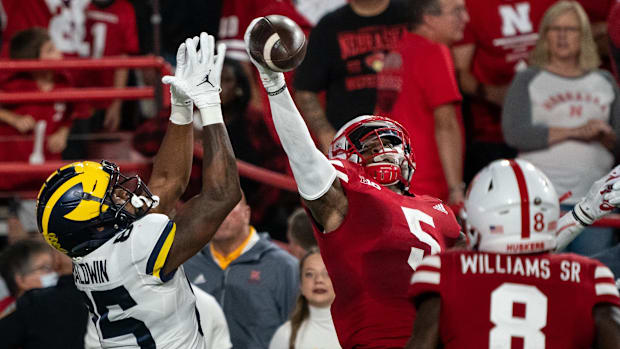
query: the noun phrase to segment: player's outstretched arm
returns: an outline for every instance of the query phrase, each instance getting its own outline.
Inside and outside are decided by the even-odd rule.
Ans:
[[[593,316],[595,321],[596,333],[595,345],[594,348],[599,349],[620,349],[620,308],[617,307],[610,304],[598,304],[593,311]]]
[[[203,127],[203,150],[202,191],[186,203],[175,217],[176,231],[172,245],[163,269],[164,275],[171,272],[196,253],[210,240],[223,220],[241,199],[241,192],[235,158],[223,121],[220,103],[220,80],[226,47],[222,44],[218,45],[217,57],[214,53],[215,39],[205,33],[201,33],[200,40],[201,49],[198,53],[193,39],[186,40],[188,68],[187,74],[172,77],[166,76],[161,80],[188,95],[200,111]]]
[[[339,181],[336,181],[336,171],[327,158],[315,145],[304,121],[296,107],[285,83],[284,75],[262,66],[253,60],[248,52],[253,63],[259,71],[263,85],[268,93],[272,116],[276,130],[290,163],[292,171],[298,187],[298,191],[311,211],[315,219],[327,232],[332,231],[339,227],[345,216],[348,208],[348,202]],[[249,49],[249,35],[255,24],[261,19],[257,17],[248,27],[245,34],[246,51]]]
[[[438,347],[439,341],[439,327],[441,304],[441,298],[437,295],[433,295],[423,300],[417,309],[416,317],[412,335],[404,349],[434,349]]]
[[[153,194],[160,198],[159,205],[150,212],[169,214],[187,187],[190,178],[193,150],[193,103],[191,98],[182,91],[171,86],[171,114],[166,133],[154,161],[152,174],[148,186]],[[186,43],[182,43],[177,50],[175,76],[183,76],[187,74],[188,68]],[[198,38],[187,40],[192,40],[195,46],[198,42]]]
[[[581,233],[584,228],[592,223],[608,214],[616,207],[620,207],[620,164],[614,168],[606,175],[594,183],[586,196],[579,201],[571,211],[565,214],[559,219],[556,234],[557,245],[555,250],[562,250]]]

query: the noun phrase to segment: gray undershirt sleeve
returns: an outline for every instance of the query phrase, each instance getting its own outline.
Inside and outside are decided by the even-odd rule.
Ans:
[[[615,97],[610,107],[609,122],[613,129],[616,135],[616,141],[615,145],[614,154],[616,157],[620,152],[620,89],[617,84],[613,76],[608,72],[603,70],[599,70],[602,76],[610,83],[613,88]]]
[[[526,151],[530,151],[547,148],[548,144],[549,126],[542,124],[534,125],[532,121],[532,108],[529,91],[529,86],[531,82],[540,71],[538,68],[528,68],[528,69],[516,75],[506,95],[502,113],[502,130],[506,143],[521,152]]]

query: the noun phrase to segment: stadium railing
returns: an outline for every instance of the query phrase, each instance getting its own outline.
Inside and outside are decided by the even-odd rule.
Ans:
[[[158,83],[155,87],[133,87],[119,88],[109,87],[71,88],[60,91],[46,92],[8,93],[0,92],[0,103],[5,104],[34,102],[69,101],[95,101],[117,99],[131,100],[156,98],[159,107],[167,107],[169,90]],[[166,74],[171,71],[170,66],[160,57],[150,56],[140,57],[108,57],[97,59],[65,59],[57,61],[26,60],[14,61],[3,61],[0,65],[0,75],[22,71],[51,70],[86,70],[118,68],[154,68],[161,75]],[[0,161],[0,197],[6,197],[35,198],[42,183],[52,171],[71,162],[47,162],[35,165],[27,163],[4,162]],[[238,160],[239,175],[282,189],[295,192],[296,185],[292,177],[266,169]],[[148,161],[122,161],[118,162],[119,167],[126,173],[131,174],[136,173],[144,178],[148,178],[152,162]],[[594,223],[595,226],[620,228],[620,214],[613,214]]]

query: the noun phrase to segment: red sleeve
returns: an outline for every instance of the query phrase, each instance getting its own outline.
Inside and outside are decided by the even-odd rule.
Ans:
[[[412,277],[408,292],[409,298],[412,302],[419,296],[429,293],[441,294],[441,279],[442,275],[441,268],[443,259],[441,255],[430,255],[425,257],[417,267]]]
[[[608,303],[620,307],[620,297],[618,289],[615,284],[614,276],[610,269],[599,261],[593,260],[592,261],[595,265],[593,269],[594,290],[595,294],[595,304],[604,303]]]
[[[339,178],[342,185],[345,191],[349,188],[355,185],[358,174],[362,169],[360,165],[351,162],[347,160],[337,159],[330,159],[330,161],[336,170],[337,178]]]
[[[428,104],[433,109],[442,105],[456,102],[460,102],[462,98],[456,81],[454,65],[448,48],[443,45],[436,45],[432,46],[428,46],[428,50],[418,58],[418,63],[414,69],[418,70],[415,74],[421,86],[425,86],[425,88],[421,89]]]
[[[127,54],[137,54],[139,51],[139,45],[137,29],[135,12],[132,4],[127,1],[124,12],[125,20],[123,25],[125,32],[124,52]]]

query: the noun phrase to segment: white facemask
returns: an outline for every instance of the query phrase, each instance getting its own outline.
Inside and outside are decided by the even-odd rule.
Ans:
[[[58,275],[56,272],[53,272],[42,275],[40,278],[41,284],[43,288],[56,286],[58,279]]]

